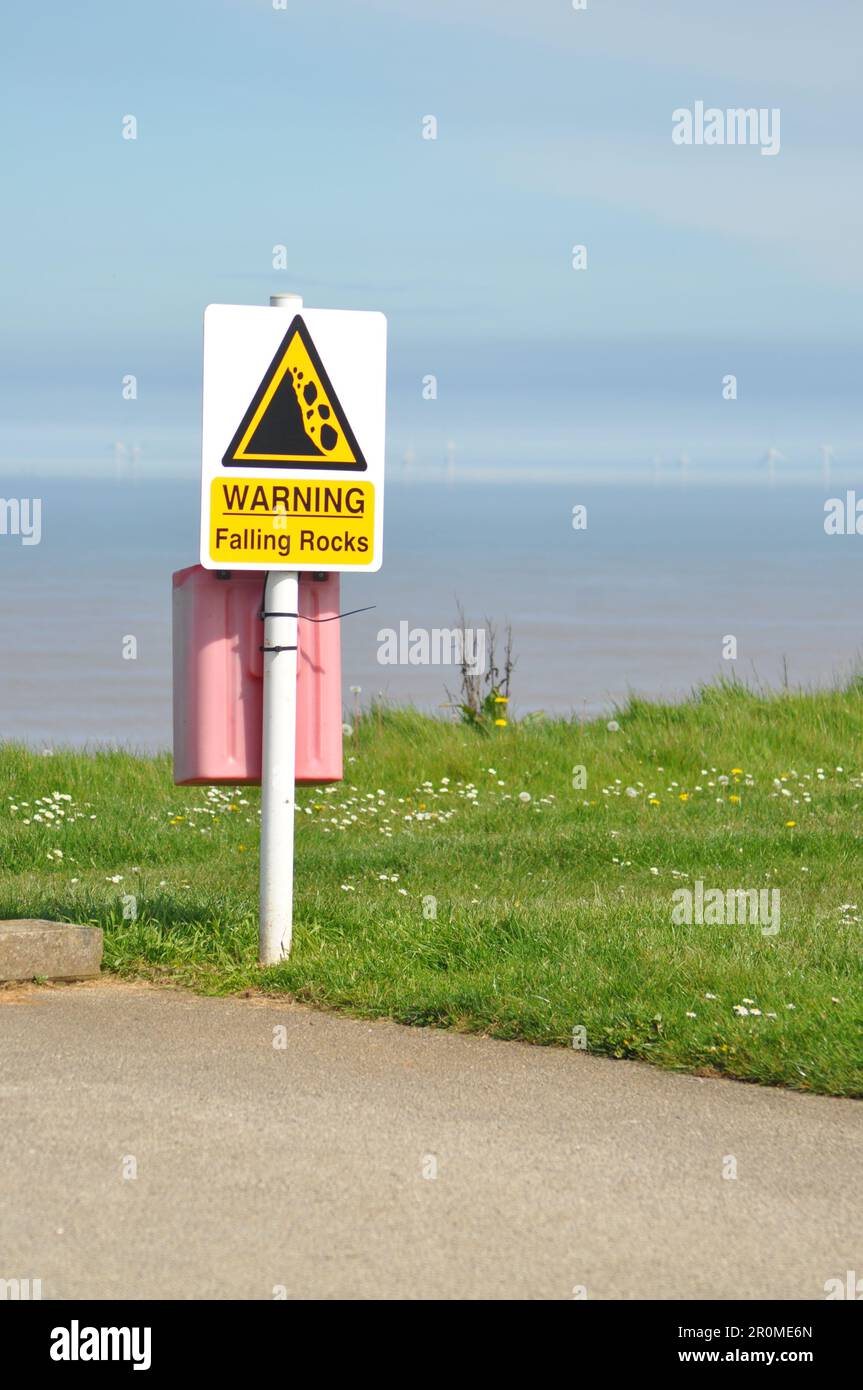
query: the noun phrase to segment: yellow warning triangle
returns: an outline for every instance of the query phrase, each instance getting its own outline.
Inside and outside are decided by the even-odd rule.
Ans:
[[[224,466],[301,467],[305,470],[351,469],[365,472],[367,465],[301,314],[295,315],[222,460]]]

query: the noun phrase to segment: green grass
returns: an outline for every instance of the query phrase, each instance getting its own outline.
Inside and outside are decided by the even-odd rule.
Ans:
[[[300,789],[297,835],[294,951],[289,963],[262,971],[256,964],[259,789],[174,788],[169,758],[0,747],[0,842],[3,865],[0,916],[43,916],[103,925],[108,968],[218,994],[255,988],[354,1013],[566,1046],[583,1027],[589,1051],[831,1094],[862,1095],[860,943],[863,896],[863,686],[846,690],[765,698],[738,686],[711,687],[677,707],[631,702],[611,732],[606,722],[532,721],[483,734],[403,710],[374,710],[360,719],[356,741],[346,748],[346,782],[332,789]],[[780,888],[781,927],[765,936],[758,925],[674,925],[671,893],[698,878],[709,888]],[[576,766],[586,768],[587,789],[572,787]],[[46,820],[44,799],[66,812]],[[762,1012],[735,1015],[735,1004]]]

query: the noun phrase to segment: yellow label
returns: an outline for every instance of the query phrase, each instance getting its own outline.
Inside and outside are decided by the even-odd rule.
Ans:
[[[211,484],[210,534],[210,558],[230,568],[231,564],[253,564],[263,569],[315,564],[325,569],[330,565],[370,566],[374,557],[374,484],[364,481],[322,481],[319,474],[316,478],[280,479],[235,476],[215,478]]]

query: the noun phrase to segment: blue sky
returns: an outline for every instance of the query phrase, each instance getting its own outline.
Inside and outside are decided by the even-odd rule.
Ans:
[[[201,312],[208,301],[263,303],[272,289],[299,289],[310,306],[383,309],[390,319],[390,434],[394,456],[437,462],[449,447],[462,459],[505,468],[530,456],[563,467],[571,460],[753,454],[771,444],[805,453],[829,437],[848,459],[862,457],[857,413],[863,217],[857,77],[863,13],[851,0],[694,3],[593,0],[576,13],[568,0],[320,0],[275,11],[270,0],[63,4],[50,1],[6,15],[1,106],[8,211],[0,229],[3,340],[0,349],[0,468],[5,474],[113,470],[115,444],[139,448],[141,471],[194,473],[199,410]],[[755,148],[674,147],[670,113],[697,100],[716,105],[780,108],[782,151],[767,159]],[[739,375],[739,401],[723,404],[719,384],[726,371]],[[419,382],[430,371],[440,379],[438,401],[423,402]],[[588,245],[588,271],[572,271],[569,251],[575,242]],[[119,387],[126,372],[138,376],[139,400],[123,403]],[[421,139],[422,117],[437,117],[438,140]],[[272,270],[275,244],[287,246],[288,270]],[[138,140],[121,139],[126,114],[138,119]]]

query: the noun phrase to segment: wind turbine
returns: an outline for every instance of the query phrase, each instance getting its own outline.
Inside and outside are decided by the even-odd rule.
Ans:
[[[835,451],[832,445],[828,444],[821,444],[819,451],[821,456],[822,466],[822,473],[825,484],[829,485],[830,479],[830,467],[832,459],[835,457]]]
[[[777,449],[770,445],[762,462],[766,462],[768,469],[768,475],[771,485],[775,480],[775,464],[778,462],[786,462],[785,456]]]
[[[453,483],[455,478],[455,444],[451,439],[446,444],[447,466],[446,479],[449,484]]]

